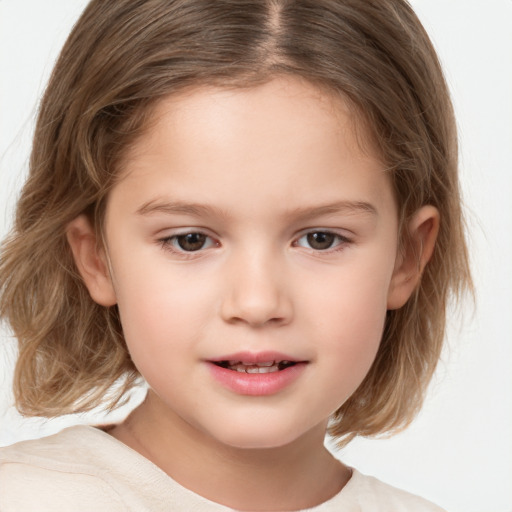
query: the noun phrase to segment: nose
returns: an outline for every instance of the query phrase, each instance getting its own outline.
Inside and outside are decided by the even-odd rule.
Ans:
[[[286,273],[276,258],[269,254],[263,254],[263,251],[256,252],[250,251],[226,262],[227,274],[224,281],[225,286],[221,311],[222,318],[229,323],[239,323],[248,325],[252,327],[260,327],[271,324],[282,325],[289,323],[293,315],[293,308],[290,293],[287,287]]]

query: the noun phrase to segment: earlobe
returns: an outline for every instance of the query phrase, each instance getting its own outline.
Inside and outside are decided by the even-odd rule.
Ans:
[[[105,306],[111,306],[117,303],[117,301],[108,266],[106,255],[103,249],[99,249],[95,232],[90,222],[85,215],[80,215],[68,224],[66,231],[67,240],[71,248],[76,266],[93,300],[99,304]]]
[[[417,210],[409,222],[407,228],[407,238],[404,244],[403,254],[398,255],[389,290],[387,307],[389,310],[398,309],[405,304],[419,284],[424,268],[432,256],[438,234],[440,218],[437,208],[427,205]]]

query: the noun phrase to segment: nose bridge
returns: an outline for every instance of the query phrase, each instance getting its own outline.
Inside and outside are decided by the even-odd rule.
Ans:
[[[271,249],[260,244],[252,244],[252,247],[247,247],[233,252],[227,265],[229,276],[226,280],[227,287],[222,307],[222,314],[225,320],[231,322],[241,322],[256,326],[260,326],[270,322],[285,323],[290,320],[292,312],[291,302],[287,287],[285,270],[283,266],[283,258],[276,254]]]

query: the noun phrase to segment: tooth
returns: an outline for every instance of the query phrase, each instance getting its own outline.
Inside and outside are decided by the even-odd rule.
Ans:
[[[276,372],[280,370],[280,363],[273,362],[271,363],[266,362],[261,364],[256,364],[252,363],[246,364],[239,362],[235,362],[234,366],[230,364],[228,367],[231,370],[236,371],[242,373],[254,374],[261,373],[267,373]]]
[[[275,361],[268,361],[270,362],[255,363],[260,367],[270,367],[274,365],[275,363]]]
[[[274,366],[266,367],[259,367],[259,373],[271,373],[279,371],[278,367],[273,365]]]

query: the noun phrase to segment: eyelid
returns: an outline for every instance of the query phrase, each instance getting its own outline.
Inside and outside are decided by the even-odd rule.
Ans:
[[[304,230],[295,237],[292,245],[295,247],[300,247],[308,250],[313,252],[317,254],[327,254],[338,251],[343,250],[347,245],[352,243],[353,241],[352,237],[346,235],[346,232],[341,233],[337,230],[332,228],[312,228],[310,229]],[[299,240],[313,233],[320,233],[334,235],[338,239],[338,243],[326,249],[317,249],[310,247],[309,248],[298,244]]]
[[[175,255],[185,258],[191,258],[198,257],[204,253],[204,251],[213,247],[219,247],[220,244],[216,238],[207,232],[207,230],[200,228],[181,228],[178,230],[172,231],[165,235],[158,238],[157,241],[162,248],[163,249]],[[187,251],[175,246],[173,242],[180,236],[190,235],[188,234],[196,234],[203,235],[212,242],[206,247],[202,247],[195,251]]]
[[[182,227],[177,227],[173,228],[171,227],[164,229],[160,229],[156,235],[159,240],[169,239],[174,237],[183,236],[189,234],[200,234],[208,237],[214,240],[218,240],[218,235],[214,234],[210,229],[198,226],[186,226]]]
[[[216,236],[212,236],[207,229],[201,228],[180,228],[170,232],[164,236],[159,237],[157,241],[163,249],[173,254],[183,258],[196,258],[201,256],[206,250],[217,247],[221,245]],[[343,250],[350,244],[354,242],[351,236],[347,236],[346,231],[340,232],[340,230],[331,228],[309,228],[302,231],[296,235],[292,242],[292,247],[299,247],[316,254],[328,254]],[[312,233],[321,233],[333,235],[338,240],[334,245],[325,249],[316,249],[312,247],[307,247],[298,244],[300,240]],[[202,247],[195,251],[187,251],[175,246],[173,242],[180,236],[184,236],[189,234],[197,234],[204,235],[210,242],[207,247]]]

